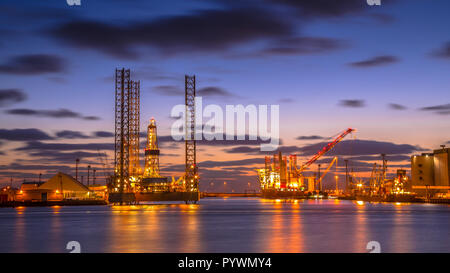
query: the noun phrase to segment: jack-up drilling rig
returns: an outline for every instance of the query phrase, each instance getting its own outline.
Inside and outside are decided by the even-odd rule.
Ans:
[[[139,133],[140,99],[140,83],[131,80],[130,75],[130,69],[116,69],[115,74],[115,161],[114,178],[110,190],[110,196],[115,193],[113,200],[119,203],[128,202],[134,202],[134,196],[130,178],[139,173]]]
[[[195,88],[195,76],[185,76],[185,103],[186,107],[185,120],[185,127],[186,131],[185,142],[186,153],[185,158],[185,175],[179,180],[169,182],[167,178],[160,175],[159,168],[159,150],[158,146],[155,120],[152,118],[147,129],[147,140],[145,152],[145,170],[141,169],[139,161],[140,111],[140,82],[131,80],[129,69],[116,69],[115,81],[115,164],[113,180],[109,187],[109,201],[113,203],[133,203],[141,201],[184,201],[188,203],[194,203],[200,200],[198,167],[196,163],[195,120]]]

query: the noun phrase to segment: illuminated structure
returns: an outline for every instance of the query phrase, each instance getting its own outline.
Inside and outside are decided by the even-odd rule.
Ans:
[[[392,188],[392,193],[397,194],[402,194],[406,192],[409,180],[406,174],[406,170],[400,169],[398,169],[397,172],[397,176],[394,178]]]
[[[349,134],[355,131],[355,129],[349,128],[348,129],[338,135],[333,141],[329,143],[318,152],[308,161],[303,165],[301,167],[298,171],[298,172],[302,172],[317,160],[323,155],[329,151],[333,148]]]
[[[147,141],[145,151],[145,167],[141,185],[144,192],[167,192],[172,190],[170,183],[168,183],[167,177],[162,177],[160,174],[159,159],[160,151],[158,147],[157,136],[157,128],[155,119],[152,118],[147,128]]]
[[[141,201],[183,201],[187,203],[196,203],[200,198],[198,179],[198,168],[196,164],[195,119],[195,76],[185,76],[185,101],[186,109],[185,122],[186,134],[185,146],[186,150],[185,159],[185,175],[176,181],[174,177],[170,183],[167,178],[160,175],[159,160],[159,150],[157,140],[157,133],[155,119],[151,120],[148,127],[147,144],[145,150],[145,167],[142,172],[139,163],[139,136],[140,86],[139,82],[133,82],[130,78],[130,70],[122,69],[116,69],[115,90],[115,157],[114,182],[108,186],[108,202],[116,204],[135,204]]]
[[[145,164],[144,177],[160,177],[159,168],[159,156],[160,152],[158,148],[157,139],[157,135],[156,122],[152,117],[148,126],[147,133],[147,142],[145,150]]]
[[[140,174],[139,157],[139,144],[140,88],[140,83],[130,80],[130,69],[122,69],[116,69],[115,76],[115,171],[114,188],[121,193],[131,191],[130,177]]]
[[[186,192],[199,192],[198,175],[198,170],[196,162],[196,150],[195,131],[196,127],[195,120],[195,102],[196,90],[195,75],[191,76],[185,75],[185,103],[186,107],[185,116],[185,186]]]
[[[446,148],[443,145],[441,149],[434,150],[433,153],[424,153],[420,155],[415,155],[411,157],[411,168],[412,190],[422,196],[428,196],[434,194],[448,194],[450,197],[450,148]]]
[[[295,170],[296,158],[295,154],[289,157],[289,166],[285,155],[283,158],[281,151],[279,153],[273,156],[273,160],[268,156],[265,157],[265,169],[257,169],[259,176],[261,188],[266,190],[271,189],[288,189],[286,190],[295,189],[304,189],[300,178]]]
[[[331,142],[325,146],[303,165],[299,168],[297,168],[297,159],[296,155],[289,155],[289,163],[288,165],[287,158],[282,156],[281,151],[276,155],[273,156],[273,160],[271,161],[270,157],[266,156],[265,161],[265,169],[257,169],[259,177],[260,185],[264,195],[265,191],[297,192],[298,191],[314,191],[316,182],[314,177],[304,177],[303,172],[311,165],[319,159],[319,158],[332,149],[350,133],[354,132],[356,129],[349,128],[341,133]],[[337,166],[337,156],[331,162],[321,177],[320,175],[317,182],[321,181],[335,163]]]
[[[130,125],[129,129],[130,137],[129,139],[130,143],[129,147],[130,163],[129,170],[130,176],[136,176],[141,175],[142,171],[140,165],[139,156],[140,134],[140,81],[130,81],[131,92],[129,94],[130,103],[129,101],[130,108],[129,113],[130,117],[129,119]]]

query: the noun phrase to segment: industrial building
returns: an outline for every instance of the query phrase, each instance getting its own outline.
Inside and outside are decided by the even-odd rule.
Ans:
[[[411,158],[411,166],[412,190],[422,196],[426,196],[432,194],[444,195],[449,193],[450,189],[450,176],[449,172],[450,166],[450,148],[441,147],[443,148],[436,150],[431,153],[423,153],[420,155],[413,155]]]
[[[63,201],[61,200],[85,200],[94,198],[89,188],[79,182],[69,175],[64,173],[59,172],[48,180],[47,182],[41,184],[36,182],[22,184],[20,190],[16,192],[15,201],[32,202]]]

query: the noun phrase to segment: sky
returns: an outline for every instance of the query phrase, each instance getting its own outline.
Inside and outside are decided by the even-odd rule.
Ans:
[[[184,74],[196,75],[197,93],[203,96],[203,104],[232,105],[280,105],[280,137],[284,154],[298,154],[300,162],[304,162],[338,133],[350,127],[358,130],[319,161],[323,166],[331,162],[332,156],[339,156],[337,175],[343,176],[343,159],[349,159],[354,173],[362,177],[369,176],[373,163],[380,163],[380,153],[387,153],[391,174],[398,168],[409,169],[409,155],[430,151],[450,142],[450,36],[448,32],[450,4],[447,0],[382,0],[381,6],[368,6],[364,0],[245,0],[95,1],[81,0],[81,6],[70,6],[63,0],[41,1],[3,1],[0,6],[0,184],[12,182],[17,186],[24,180],[36,180],[40,172],[44,180],[61,171],[74,175],[75,158],[81,158],[80,175],[86,176],[86,165],[96,168],[100,184],[109,170],[104,168],[100,154],[107,153],[107,167],[113,166],[114,100],[114,70],[123,67],[131,69],[131,78],[141,82],[141,130],[145,133],[149,118],[154,117],[158,126],[162,175],[180,177],[184,168],[184,144],[174,142],[169,135],[173,121],[169,113],[175,105],[184,103]],[[255,168],[263,166],[265,153],[259,151],[260,141],[203,142],[198,145],[198,160],[201,189],[212,191],[241,191],[258,187]],[[325,179],[325,187],[333,187],[334,183],[331,175]],[[317,170],[315,165],[310,168],[311,173]]]

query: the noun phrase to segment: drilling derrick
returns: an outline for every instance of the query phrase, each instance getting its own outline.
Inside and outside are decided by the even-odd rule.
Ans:
[[[147,131],[147,142],[145,152],[145,164],[144,177],[148,178],[153,177],[160,177],[159,160],[159,155],[160,153],[157,142],[157,134],[156,123],[154,119],[151,119]]]
[[[265,156],[265,166],[263,174],[264,175],[259,177],[262,177],[261,182],[265,184],[260,184],[263,185],[262,188],[268,188],[272,186],[272,185],[269,184],[270,180],[269,181],[271,170],[271,161],[270,156]]]
[[[115,175],[114,186],[118,192],[122,193],[131,191],[130,177],[138,174],[140,168],[139,165],[139,121],[140,111],[139,107],[140,103],[140,83],[131,81],[129,69],[116,69],[115,76]]]
[[[147,128],[147,139],[145,151],[145,166],[143,175],[141,183],[141,189],[145,192],[168,192],[172,191],[171,185],[167,178],[160,175],[160,171],[159,160],[160,151],[158,147],[157,136],[157,128],[155,119],[152,118]]]
[[[130,77],[130,69],[116,69],[115,76],[115,178],[114,182],[116,190],[122,193],[129,190],[129,141],[130,137],[129,132],[129,99]]]
[[[130,127],[129,125],[130,137],[129,153],[130,159],[129,172],[130,176],[135,177],[141,174],[141,171],[139,157],[139,147],[140,125],[140,82],[130,81],[129,106],[129,119]]]
[[[185,181],[186,192],[199,192],[198,177],[198,170],[196,162],[196,152],[195,129],[196,126],[195,121],[195,100],[196,92],[195,75],[191,76],[185,75],[185,103],[186,107],[185,116]]]

